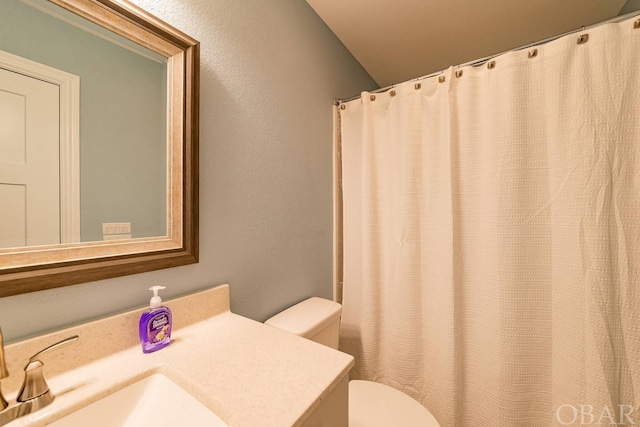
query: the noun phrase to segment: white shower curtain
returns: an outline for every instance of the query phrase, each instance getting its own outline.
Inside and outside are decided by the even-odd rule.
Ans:
[[[509,52],[482,66],[448,69],[442,76],[398,85],[392,90],[345,103],[338,111],[342,154],[344,283],[341,349],[357,358],[352,377],[382,382],[406,392],[427,407],[443,426],[540,426],[640,424],[640,31],[631,20],[589,30],[588,42],[577,44],[578,33],[535,48]]]

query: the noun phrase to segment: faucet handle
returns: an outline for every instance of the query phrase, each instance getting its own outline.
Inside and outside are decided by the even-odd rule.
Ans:
[[[51,351],[77,341],[80,338],[76,335],[58,342],[42,350],[31,357],[28,362],[25,368],[25,378],[17,399],[18,402],[30,402],[34,406],[33,411],[52,403],[54,397],[47,384],[42,371],[43,363],[39,359],[40,356]]]
[[[28,363],[30,363],[38,360],[40,356],[51,351],[55,350],[68,344],[75,343],[79,339],[79,335],[74,335],[51,345],[31,356]]]

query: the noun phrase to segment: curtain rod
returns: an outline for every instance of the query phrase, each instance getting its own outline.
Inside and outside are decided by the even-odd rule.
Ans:
[[[585,26],[535,42],[530,43],[519,47],[503,51],[502,52],[454,66],[457,68],[468,66],[474,66],[481,65],[492,59],[496,58],[502,55],[513,51],[517,51],[545,44],[568,35],[594,28],[604,24],[620,22],[638,15],[640,15],[640,9],[632,12],[605,20],[585,27]],[[442,74],[445,70],[442,70],[420,77],[408,80],[407,82],[414,81],[419,81]],[[360,94],[344,99],[336,99],[333,104],[337,106],[343,103],[362,98]],[[367,92],[373,94],[386,92],[399,84],[394,84]],[[640,19],[636,24],[635,28],[640,28]]]

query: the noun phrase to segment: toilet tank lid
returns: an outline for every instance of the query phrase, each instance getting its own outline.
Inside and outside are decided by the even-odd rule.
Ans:
[[[341,305],[336,302],[322,298],[316,297],[311,297],[285,310],[265,321],[266,324],[276,327],[306,338],[311,337],[334,321],[339,320],[341,313]]]

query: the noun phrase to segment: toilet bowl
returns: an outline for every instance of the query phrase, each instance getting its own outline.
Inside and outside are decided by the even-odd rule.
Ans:
[[[389,386],[370,381],[352,380],[349,384],[349,427],[385,427],[392,426],[415,427],[440,427],[434,416],[423,406],[406,394]],[[268,319],[265,324],[281,329],[330,347],[338,350],[340,317],[342,309],[339,303],[321,298],[312,297],[293,306]]]

